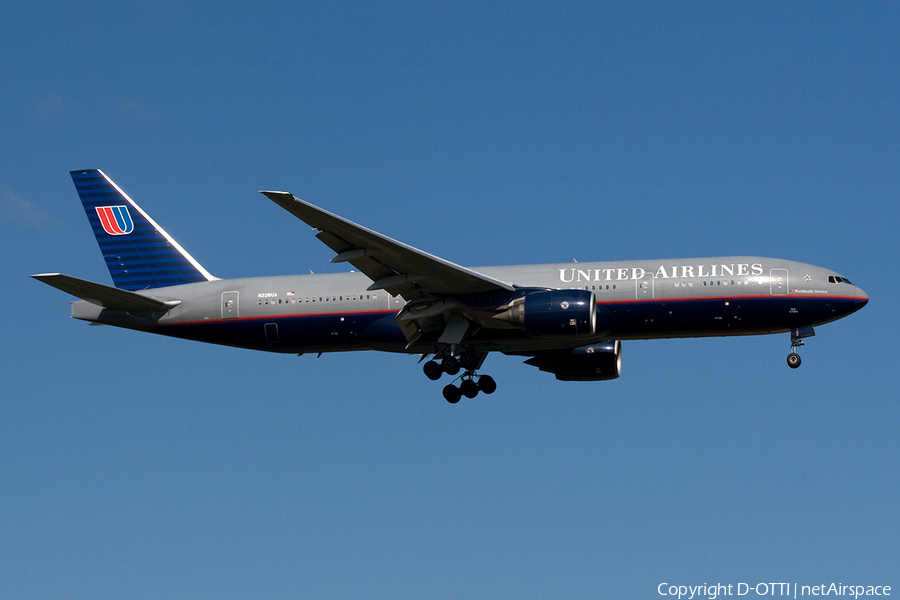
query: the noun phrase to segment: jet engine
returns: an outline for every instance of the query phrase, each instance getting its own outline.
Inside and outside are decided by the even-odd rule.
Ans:
[[[544,290],[528,293],[507,305],[505,311],[493,316],[494,319],[502,320],[524,328],[528,334],[540,336],[557,336],[578,337],[594,335],[597,329],[597,311],[594,293],[586,290]]]
[[[621,344],[619,340],[612,340],[565,350],[545,352],[528,359],[524,363],[537,367],[542,371],[554,373],[558,380],[569,381],[596,381],[614,379],[619,377],[621,373]]]

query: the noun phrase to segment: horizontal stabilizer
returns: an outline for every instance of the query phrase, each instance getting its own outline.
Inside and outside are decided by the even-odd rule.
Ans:
[[[166,311],[180,304],[181,300],[163,301],[154,299],[132,292],[56,273],[32,275],[33,278],[86,301],[105,308],[130,311]]]

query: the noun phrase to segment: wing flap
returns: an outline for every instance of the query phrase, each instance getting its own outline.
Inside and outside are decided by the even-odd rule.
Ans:
[[[91,303],[105,308],[130,311],[166,311],[180,304],[181,300],[163,301],[147,297],[133,292],[88,281],[57,273],[32,275],[33,278],[46,284]]]

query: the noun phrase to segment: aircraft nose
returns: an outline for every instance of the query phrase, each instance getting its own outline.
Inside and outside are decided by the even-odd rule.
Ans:
[[[858,292],[858,296],[856,300],[856,309],[858,310],[864,307],[868,303],[869,299],[868,295],[864,291],[857,287]]]

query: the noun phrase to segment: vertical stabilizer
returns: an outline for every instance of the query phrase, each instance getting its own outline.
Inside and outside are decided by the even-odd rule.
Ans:
[[[213,276],[207,271],[158,225],[120,188],[99,169],[71,171],[72,178],[113,280],[116,287],[130,291],[214,280]]]

